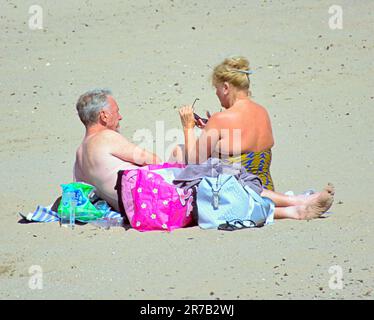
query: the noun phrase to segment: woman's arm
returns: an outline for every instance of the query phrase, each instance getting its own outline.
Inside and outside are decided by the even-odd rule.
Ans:
[[[199,138],[196,138],[194,131],[195,123],[192,106],[183,106],[179,111],[183,128],[185,139],[185,143],[186,163],[201,163],[207,160],[211,155],[217,144],[220,139],[220,134],[217,123],[217,116],[213,115],[209,120],[203,130]]]

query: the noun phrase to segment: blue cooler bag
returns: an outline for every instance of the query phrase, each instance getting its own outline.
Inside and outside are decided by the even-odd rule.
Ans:
[[[229,224],[232,222],[239,223],[244,226],[249,227],[260,227],[266,224],[273,222],[274,214],[274,202],[268,198],[259,196],[257,193],[247,186],[243,186],[233,175],[221,174],[216,177],[204,177],[198,186],[197,195],[198,219],[198,225],[203,229],[216,229],[221,225]]]

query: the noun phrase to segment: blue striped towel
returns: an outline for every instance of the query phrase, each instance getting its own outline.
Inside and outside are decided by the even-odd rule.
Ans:
[[[52,210],[51,211],[51,206],[47,207],[45,207],[38,205],[36,210],[32,213],[25,215],[20,212],[19,213],[21,217],[29,221],[36,222],[58,222],[60,219],[57,213]],[[120,218],[121,214],[115,211],[109,211],[102,217],[105,218],[109,218],[113,219]],[[87,221],[82,221],[85,222]]]

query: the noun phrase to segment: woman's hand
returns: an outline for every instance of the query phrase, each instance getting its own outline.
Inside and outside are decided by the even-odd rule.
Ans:
[[[193,113],[193,109],[191,105],[187,105],[180,108],[179,111],[181,122],[184,129],[191,129],[195,127],[195,121]]]
[[[195,120],[196,124],[196,125],[198,128],[202,129],[206,126],[206,122],[205,124],[201,119],[197,119],[199,120]]]
[[[197,120],[195,120],[196,124],[198,128],[203,129],[206,125],[207,122],[202,121],[202,119],[200,118]],[[208,121],[211,116],[210,112],[208,111],[206,111],[206,112],[207,117]]]

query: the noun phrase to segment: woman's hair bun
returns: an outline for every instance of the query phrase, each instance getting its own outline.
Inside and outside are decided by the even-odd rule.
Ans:
[[[220,64],[215,67],[213,71],[212,78],[212,84],[215,86],[221,83],[227,82],[237,88],[241,90],[249,90],[250,83],[249,74],[249,61],[245,57],[239,56],[227,58]],[[240,72],[244,70],[246,72]]]
[[[224,64],[229,67],[233,69],[244,70],[248,70],[249,68],[249,61],[245,57],[239,56],[238,57],[234,57],[226,58],[223,63]]]

